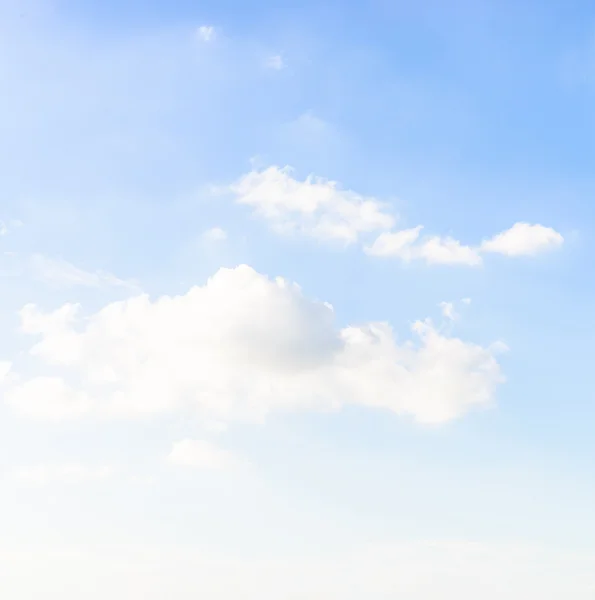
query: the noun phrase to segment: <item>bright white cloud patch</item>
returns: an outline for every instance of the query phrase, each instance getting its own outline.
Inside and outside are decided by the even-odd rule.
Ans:
[[[295,180],[289,167],[281,168],[273,166],[261,171],[251,171],[230,187],[236,195],[238,203],[252,207],[258,215],[268,220],[277,232],[285,234],[296,233],[323,240],[336,240],[347,244],[356,242],[361,234],[389,229],[394,225],[394,218],[386,209],[384,205],[373,198],[365,197],[349,190],[342,190],[336,182],[310,175],[303,181]]]
[[[376,233],[376,239],[370,244],[363,244],[363,251],[371,256],[397,258],[405,262],[421,260],[429,265],[454,265],[477,266],[482,264],[482,253],[495,252],[511,256],[532,255],[563,244],[563,236],[553,229],[539,225],[520,223],[477,246],[471,246],[449,236],[421,236],[422,226],[392,232],[395,219],[387,205],[371,197],[365,197],[353,191],[341,189],[337,182],[310,175],[303,182],[295,178],[290,167],[271,166],[263,170],[254,170],[242,177],[230,187],[238,203],[251,206],[258,215],[266,219],[278,234],[298,234],[323,240],[334,240],[349,244],[357,242],[367,234]]]
[[[169,462],[176,465],[198,469],[220,470],[228,468],[234,465],[235,459],[231,453],[205,440],[200,440],[186,439],[174,443],[171,451],[168,457]]]
[[[509,229],[500,233],[492,238],[483,242],[480,249],[484,252],[488,252],[497,253],[509,256],[533,256],[542,252],[556,248],[562,245],[564,241],[563,236],[554,229],[537,224],[533,225],[526,223],[518,222]]]
[[[413,247],[414,243],[420,238],[421,225],[414,228],[392,232],[384,232],[379,235],[371,246],[366,246],[364,249],[366,253],[372,256],[385,257],[397,257],[407,262],[416,257],[417,249]]]
[[[484,242],[478,247],[468,246],[450,237],[443,238],[436,236],[424,239],[420,237],[422,226],[400,231],[381,233],[371,245],[364,247],[364,251],[370,256],[398,258],[405,262],[416,260],[423,260],[428,264],[458,265],[478,266],[482,264],[482,253],[500,253],[511,257],[522,256],[534,256],[544,251],[553,249],[562,245],[564,240],[563,236],[551,228],[523,223],[518,223],[509,229]]]
[[[216,32],[214,27],[210,25],[202,25],[197,30],[197,34],[200,39],[205,42],[209,42],[213,41],[216,37]]]
[[[421,225],[414,228],[393,232],[384,232],[379,235],[372,245],[364,247],[364,251],[371,256],[399,258],[405,262],[422,259],[428,264],[459,264],[471,266],[480,265],[482,261],[477,250],[465,245],[450,237],[443,238],[436,236],[420,240]]]
[[[113,474],[113,469],[108,466],[92,467],[78,463],[66,463],[68,464],[50,465],[41,465],[22,467],[17,468],[14,472],[15,478],[30,485],[43,485],[55,482],[74,482],[95,481],[107,479]]]
[[[75,305],[67,305],[48,315],[29,305],[21,311],[24,332],[40,336],[30,353],[53,375],[26,379],[8,389],[6,399],[16,411],[41,418],[73,418],[86,414],[105,417],[134,416],[189,409],[207,421],[261,421],[272,411],[335,410],[349,404],[388,410],[427,423],[439,423],[458,417],[473,407],[489,405],[502,374],[491,349],[440,334],[429,321],[414,323],[412,341],[398,343],[388,323],[370,323],[337,329],[332,308],[327,304],[306,299],[297,286],[282,279],[271,280],[245,265],[234,269],[221,269],[203,286],[176,297],[162,297],[152,302],[146,295],[112,303],[84,320]]]
[[[95,288],[108,287],[120,287],[138,291],[138,287],[132,282],[123,280],[110,273],[102,271],[89,272],[79,268],[66,261],[59,259],[54,259],[38,254],[36,254],[31,257],[30,263],[34,276],[43,281],[63,287],[80,286]]]
[[[419,256],[425,260],[428,264],[435,264],[452,265],[457,264],[471,266],[476,266],[481,264],[482,260],[477,251],[470,247],[462,244],[459,241],[449,237],[444,238],[433,236],[418,247]]]

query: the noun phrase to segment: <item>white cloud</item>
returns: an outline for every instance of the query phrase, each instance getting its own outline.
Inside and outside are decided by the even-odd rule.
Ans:
[[[456,264],[471,266],[476,266],[481,265],[482,261],[477,250],[469,246],[463,245],[459,241],[449,237],[443,238],[435,236],[429,239],[422,244],[419,249],[420,256],[429,264],[451,265]]]
[[[439,305],[442,311],[443,316],[448,319],[452,321],[457,320],[459,317],[455,310],[454,303],[442,301]]]
[[[420,260],[429,265],[454,265],[477,266],[482,265],[482,252],[497,252],[511,256],[532,255],[563,244],[563,237],[552,228],[524,223],[517,223],[510,229],[476,246],[467,245],[452,237],[435,235],[421,238],[422,226],[392,232],[395,221],[389,206],[371,197],[365,197],[351,190],[342,190],[337,182],[310,175],[303,182],[294,178],[290,167],[271,166],[263,170],[254,170],[242,177],[230,187],[238,203],[252,207],[256,214],[267,220],[278,234],[298,234],[319,239],[340,241],[347,245],[358,241],[367,234],[376,233],[377,237],[371,244],[363,245],[364,252],[371,256],[398,258],[405,262]]]
[[[64,260],[58,259],[53,259],[40,254],[36,254],[31,257],[30,263],[34,276],[43,281],[56,285],[66,287],[79,286],[95,288],[108,287],[120,287],[138,291],[138,286],[133,282],[123,280],[110,273],[102,271],[89,272],[81,269]]]
[[[185,439],[174,443],[171,451],[168,457],[169,462],[176,465],[198,469],[219,470],[225,469],[231,467],[236,463],[235,459],[231,453],[207,441],[203,440]]]
[[[420,240],[421,226],[401,231],[381,233],[371,245],[364,247],[364,251],[370,256],[399,258],[405,262],[422,259],[428,264],[440,264],[478,266],[482,264],[482,253],[500,253],[511,257],[522,256],[533,256],[541,252],[559,247],[564,241],[563,236],[551,228],[523,223],[516,223],[513,227],[483,242],[477,247],[465,245],[453,238],[435,236]]]
[[[419,242],[422,225],[414,228],[393,232],[385,232],[380,234],[371,246],[365,246],[364,250],[368,255],[380,257],[392,257],[399,258],[405,262],[416,260],[423,260],[428,264],[460,264],[470,266],[476,266],[481,264],[482,260],[477,250],[468,246],[463,245],[458,241],[450,237],[442,238],[436,235]]]
[[[413,248],[414,243],[418,240],[422,226],[418,226],[414,228],[392,232],[384,232],[379,235],[371,246],[365,246],[364,251],[371,256],[384,257],[397,257],[407,262],[416,257],[417,249]]]
[[[227,240],[227,235],[226,231],[218,227],[215,227],[208,230],[203,233],[203,239],[209,242],[218,242]]]
[[[486,252],[497,253],[512,257],[517,256],[533,256],[542,252],[556,248],[562,245],[564,241],[563,236],[552,228],[546,227],[538,224],[532,225],[528,223],[519,222],[515,224],[509,229],[498,234],[481,244],[481,251]]]
[[[216,32],[214,27],[210,25],[202,25],[197,30],[197,34],[200,39],[205,42],[210,42],[215,40],[216,36]]]
[[[30,353],[55,373],[21,381],[6,390],[7,401],[16,411],[41,418],[72,418],[87,414],[106,417],[129,417],[179,410],[192,410],[205,420],[232,421],[260,421],[273,411],[334,410],[350,404],[390,410],[425,423],[439,423],[458,417],[475,406],[489,406],[502,375],[492,349],[440,334],[428,320],[412,325],[413,341],[398,343],[388,323],[370,323],[337,329],[331,305],[306,299],[297,286],[282,279],[271,280],[247,266],[220,270],[203,287],[194,287],[184,295],[151,300],[145,295],[110,304],[83,320],[74,304],[45,315],[29,304],[21,313],[23,331],[41,336]]]
[[[281,55],[275,55],[268,57],[265,63],[265,66],[270,69],[277,70],[282,70],[285,66],[284,60]]]
[[[14,473],[15,478],[30,485],[44,485],[55,482],[79,482],[105,480],[113,474],[113,469],[108,466],[92,467],[78,463],[65,463],[67,464],[26,466],[15,468]]]
[[[337,240],[347,244],[356,242],[361,234],[390,229],[394,223],[394,217],[385,210],[385,206],[373,198],[362,196],[350,190],[342,190],[336,182],[310,175],[303,181],[295,180],[289,167],[281,168],[273,166],[261,171],[252,171],[231,186],[231,190],[236,194],[238,203],[252,207],[257,214],[270,222],[276,232],[286,234],[296,233],[323,240]]]

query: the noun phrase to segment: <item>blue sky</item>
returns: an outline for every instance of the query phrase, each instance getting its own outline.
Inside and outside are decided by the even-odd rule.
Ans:
[[[593,254],[595,12],[588,2],[441,2],[293,3],[0,0],[0,142],[1,178],[0,413],[0,556],[0,592],[15,600],[36,596],[74,598],[89,580],[99,582],[88,598],[213,598],[453,598],[498,597],[592,598],[595,531],[590,353],[594,331],[588,317],[595,293],[588,276]]]

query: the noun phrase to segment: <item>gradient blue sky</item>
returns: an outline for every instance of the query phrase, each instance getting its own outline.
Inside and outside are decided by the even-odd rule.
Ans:
[[[312,2],[0,0],[0,219],[4,225],[0,239],[0,361],[13,363],[0,410],[0,594],[8,599],[80,597],[81,586],[98,582],[85,598],[356,598],[469,599],[478,597],[592,598],[595,587],[595,487],[591,364],[594,327],[589,318],[595,295],[589,274],[594,254],[595,8],[589,2]],[[90,412],[74,419],[20,410],[14,390],[36,378],[55,374],[54,362],[27,355],[38,340],[25,332],[18,311],[31,302],[45,313],[74,302],[89,316],[110,303],[146,292],[152,301],[163,295],[183,295],[219,271],[244,263],[264,276],[298,283],[306,300],[332,303],[336,330],[369,322],[390,322],[398,341],[411,338],[410,324],[431,317],[440,334],[487,350],[497,340],[509,348],[494,354],[506,381],[493,386],[489,400],[431,426],[417,422],[417,408],[403,415],[392,405],[374,410],[365,399],[331,411],[314,405],[286,411],[272,404],[262,423],[231,416],[224,432],[185,409],[115,418]],[[264,173],[272,165],[294,167],[289,178],[300,186],[310,173],[383,204],[396,218],[395,232],[423,224],[425,232],[474,246],[520,222],[539,225],[563,236],[564,244],[519,256],[484,252],[480,267],[375,256],[364,250],[378,234],[369,231],[349,245],[311,235],[280,232],[232,187],[247,173]],[[182,440],[205,441],[220,469],[178,464],[172,449]],[[452,301],[461,317],[450,323],[438,305]],[[318,335],[304,320],[306,346]],[[236,362],[216,363],[231,375]],[[205,26],[214,27],[208,40],[198,33]],[[207,233],[215,228],[225,231],[225,240]],[[238,287],[238,307],[248,306]]]

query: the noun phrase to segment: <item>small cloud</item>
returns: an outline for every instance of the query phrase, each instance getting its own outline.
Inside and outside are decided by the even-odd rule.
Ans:
[[[531,224],[522,222],[518,222],[508,229],[500,233],[490,239],[482,241],[481,250],[484,252],[499,253],[509,257],[524,256],[534,256],[540,253],[560,247],[564,241],[563,236],[558,232],[552,228],[543,226],[539,224]]]
[[[452,321],[456,320],[459,316],[456,312],[453,303],[449,302],[441,302],[439,305],[441,308],[443,316],[448,319]]]
[[[207,43],[214,41],[216,38],[216,32],[214,27],[210,25],[202,25],[197,30],[197,36],[203,41]]]
[[[270,69],[277,70],[282,70],[286,66],[284,61],[281,55],[275,55],[268,57],[265,63],[265,66]]]
[[[466,305],[470,305],[472,301],[471,298],[466,297],[468,298],[462,298],[461,302]]]
[[[380,257],[396,257],[406,262],[417,260],[422,260],[431,265],[456,265],[479,266],[482,261],[476,249],[463,244],[459,241],[450,237],[434,236],[419,242],[422,225],[413,228],[394,232],[384,232],[379,235],[371,246],[365,246],[364,250],[368,255]]]
[[[174,443],[171,451],[168,457],[168,461],[175,465],[197,469],[218,470],[222,470],[234,465],[236,461],[231,453],[205,440],[198,440],[186,439]]]
[[[203,239],[209,242],[221,242],[227,240],[228,237],[226,231],[219,227],[215,227],[208,230],[203,233]]]

